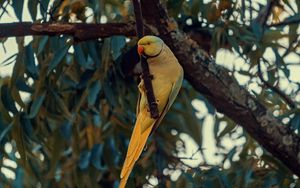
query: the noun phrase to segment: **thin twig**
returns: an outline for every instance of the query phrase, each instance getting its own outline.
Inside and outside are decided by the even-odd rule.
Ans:
[[[153,90],[152,81],[152,77],[150,74],[148,65],[146,57],[140,56],[142,69],[143,70],[142,77],[142,78],[144,82],[146,92],[148,104],[149,104],[150,113],[152,118],[156,119],[160,116],[159,115],[157,104]],[[142,14],[140,2],[139,0],[133,0],[134,11],[136,20],[136,27],[138,38],[142,38],[144,35],[143,19]]]
[[[4,13],[8,14],[10,16],[9,12],[6,10],[6,9],[9,4],[9,2],[7,2],[7,3],[4,7],[4,3],[0,5],[3,10],[3,11],[0,15],[0,19],[2,17]]]
[[[288,20],[286,20],[282,22],[278,23],[270,24],[266,26],[268,27],[279,27],[288,25],[299,24],[300,22],[300,18],[296,18],[298,19]]]
[[[273,92],[277,93],[280,97],[284,99],[284,100],[291,108],[295,108],[296,106],[292,100],[282,91],[278,88],[279,87],[274,86],[263,78],[263,75],[261,69],[261,62],[262,61],[258,60],[258,76],[262,83],[272,90]],[[263,33],[264,32],[264,28],[267,20],[271,13],[272,8],[275,3],[273,0],[269,0],[267,3],[266,7],[258,14],[256,21],[260,24],[263,29]]]
[[[258,65],[258,76],[263,83],[265,85],[269,88],[274,92],[278,94],[281,98],[283,98],[286,103],[292,108],[295,108],[296,106],[292,100],[284,93],[278,88],[279,87],[274,86],[264,79],[263,76],[261,68],[261,63],[259,60]]]
[[[144,34],[144,30],[142,17],[141,6],[139,0],[133,0],[134,11],[136,22],[136,29],[138,37],[138,38],[142,38]]]
[[[274,4],[273,0],[269,0],[267,3],[267,4],[259,13],[256,19],[259,24],[263,27],[265,24],[267,20],[271,13],[272,8]]]
[[[61,4],[66,0],[61,0],[56,4],[57,5],[52,7],[52,10],[49,11],[50,19],[53,21],[55,21],[55,17],[53,16],[54,12],[58,9],[57,8],[61,6]]]

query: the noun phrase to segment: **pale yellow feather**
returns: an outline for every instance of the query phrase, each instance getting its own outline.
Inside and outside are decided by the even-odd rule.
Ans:
[[[144,84],[142,80],[139,86],[140,96],[138,101],[137,108],[137,118],[136,122],[130,141],[128,148],[126,157],[123,166],[120,177],[121,179],[120,183],[119,188],[125,188],[128,179],[136,161],[137,161],[143,150],[146,144],[148,138],[152,131],[156,129],[159,124],[174,101],[180,89],[183,78],[183,69],[179,64],[176,58],[168,47],[158,37],[150,36],[146,36],[139,41],[138,45],[144,45],[145,52],[153,53],[150,55],[155,55],[155,53],[160,52],[158,56],[148,59],[149,69],[150,72],[153,76],[152,84],[154,93],[157,100],[160,117],[157,119],[152,119],[147,105],[147,100],[146,95],[144,89]]]

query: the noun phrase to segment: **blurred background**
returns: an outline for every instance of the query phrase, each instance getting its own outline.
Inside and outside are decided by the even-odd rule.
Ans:
[[[137,54],[131,52],[135,47],[138,38],[120,35],[77,43],[70,36],[35,36],[0,38],[0,83],[1,87],[0,118],[0,187],[118,187],[119,176],[135,120],[135,107],[138,95],[137,86],[139,79],[137,75],[124,71],[124,62]],[[211,104],[185,80],[182,88],[173,106],[154,135],[149,140],[146,148],[133,170],[128,187],[263,187],[300,187],[297,176],[293,175],[282,163],[267,152],[238,125],[225,115],[217,112]],[[288,21],[300,19],[299,13],[300,1],[283,0],[274,6],[271,13],[271,18],[267,20],[268,26],[263,35],[256,29],[255,20],[268,1],[250,0],[164,0],[169,15],[176,20],[180,29],[189,35],[222,66],[228,69],[233,77],[262,103],[267,106],[273,115],[297,133],[300,128],[300,109],[293,109],[271,88],[276,86],[296,104],[300,102],[299,86],[300,76],[299,24],[277,24]],[[0,23],[25,22],[120,23],[128,23],[134,20],[132,2],[127,0],[0,0]]]

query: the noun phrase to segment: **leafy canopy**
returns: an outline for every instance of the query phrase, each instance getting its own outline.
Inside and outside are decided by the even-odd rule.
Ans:
[[[138,77],[126,74],[122,65],[127,52],[136,45],[136,38],[127,38],[123,36],[113,36],[97,40],[75,43],[71,37],[62,36],[33,36],[32,40],[26,42],[23,37],[16,38],[18,51],[2,63],[2,67],[13,63],[12,75],[1,78],[0,127],[0,186],[25,187],[117,187],[119,175],[135,119]],[[236,124],[227,117],[216,112],[206,99],[194,90],[188,83],[184,82],[178,98],[156,133],[150,140],[147,147],[135,168],[128,184],[129,187],[159,181],[160,185],[168,187],[232,187],[300,187],[296,179],[281,163],[265,151]],[[246,66],[231,67],[232,75],[245,76],[247,82],[241,85],[246,87],[280,119],[287,124],[291,123],[293,129],[300,131],[300,111],[292,109],[273,87],[285,88],[279,83],[287,82],[287,88],[283,93],[294,99],[298,97],[294,102],[299,104],[299,84],[290,78],[292,67],[300,65],[293,62],[289,56],[299,56],[299,33],[298,24],[279,24],[299,19],[300,3],[285,0],[275,5],[266,26],[258,25],[256,18],[265,5],[257,1],[245,0],[237,1],[231,0],[209,1],[194,0],[184,1],[167,0],[166,4],[170,15],[174,17],[182,30],[186,32],[208,51],[215,56],[224,49],[242,60]],[[22,22],[24,14],[30,16],[33,22],[127,22],[134,19],[131,1],[111,0],[100,1],[92,0],[80,1],[62,0],[28,0],[26,4],[19,0],[0,0],[0,18],[14,13],[18,20]],[[208,129],[204,127],[210,117],[215,117],[212,126],[215,145],[215,150],[206,148]],[[190,147],[184,138],[191,138],[195,144],[194,149],[196,153],[185,158],[181,157]],[[207,152],[213,152],[220,159],[218,163],[213,163]],[[4,49],[7,44],[5,39],[1,39]],[[231,140],[231,145],[226,144],[226,140]],[[199,40],[199,36],[204,36],[204,40]]]

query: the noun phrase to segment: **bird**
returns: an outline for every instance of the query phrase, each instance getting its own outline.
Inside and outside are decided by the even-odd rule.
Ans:
[[[156,129],[171,106],[179,92],[182,84],[184,73],[183,69],[175,56],[168,46],[158,37],[150,35],[146,35],[139,40],[137,44],[137,50],[140,56],[146,57],[149,69],[149,72],[152,78],[151,83],[152,81],[153,91],[155,96],[159,114],[158,119],[151,118],[149,107],[147,100],[146,91],[143,79],[142,78],[138,86],[139,91],[139,95],[136,110],[136,122],[133,130],[120,176],[120,181],[119,188],[125,188],[128,179],[136,161],[137,161],[145,147],[148,138]]]

